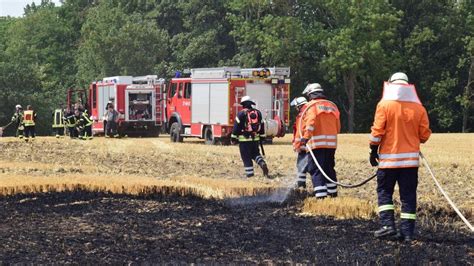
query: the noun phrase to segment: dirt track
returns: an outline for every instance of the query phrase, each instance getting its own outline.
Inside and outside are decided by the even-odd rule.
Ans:
[[[226,263],[235,262],[307,262],[338,264],[344,263],[419,264],[423,263],[470,264],[474,261],[473,238],[461,233],[433,231],[427,228],[419,228],[420,234],[417,242],[410,247],[394,241],[380,241],[373,238],[371,233],[378,225],[374,222],[351,220],[336,220],[320,217],[305,217],[299,215],[299,204],[280,206],[264,204],[231,207],[226,203],[185,197],[172,197],[148,199],[77,192],[72,194],[53,194],[36,197],[18,196],[0,199],[0,262],[9,263],[27,262],[40,263],[76,263],[80,264],[146,262]]]

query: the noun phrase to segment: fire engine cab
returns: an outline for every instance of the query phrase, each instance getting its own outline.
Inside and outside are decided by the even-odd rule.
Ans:
[[[102,81],[94,82],[90,85],[89,92],[90,109],[93,122],[93,134],[103,134],[105,129],[103,121],[105,120],[104,116],[108,104],[112,103],[119,114],[118,130],[121,135],[129,134],[143,136],[158,136],[160,132],[163,121],[163,101],[164,79],[158,79],[156,75],[149,75],[140,77],[124,76],[106,77]]]
[[[242,108],[239,102],[243,96],[249,95],[256,104],[256,108],[260,110],[264,119],[266,135],[269,139],[284,136],[289,119],[290,68],[284,67],[243,69],[236,67],[223,67],[219,68],[206,68],[192,69],[189,77],[175,77],[169,81],[166,94],[166,119],[167,130],[170,134],[171,142],[182,142],[184,137],[196,137],[205,139],[206,144],[215,144],[219,143],[226,144],[230,143],[230,136],[236,115]]]

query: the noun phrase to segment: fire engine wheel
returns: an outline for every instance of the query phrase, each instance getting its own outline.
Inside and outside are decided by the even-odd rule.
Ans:
[[[183,142],[183,138],[181,135],[181,128],[178,122],[174,122],[171,126],[170,131],[170,136],[171,142]]]
[[[212,127],[207,127],[205,130],[204,134],[205,144],[210,145],[215,145],[217,141],[217,139],[213,136]]]

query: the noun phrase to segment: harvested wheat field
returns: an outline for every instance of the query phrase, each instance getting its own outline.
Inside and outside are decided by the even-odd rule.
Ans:
[[[273,145],[265,146],[272,179],[266,179],[257,171],[257,177],[245,180],[237,146],[205,146],[202,141],[191,139],[179,144],[169,143],[167,136],[157,138],[97,139],[86,141],[41,137],[31,144],[11,138],[0,138],[0,262],[7,263],[31,262],[36,263],[231,263],[322,263],[445,264],[470,264],[474,261],[473,236],[439,193],[424,168],[420,168],[417,240],[411,246],[394,241],[381,241],[373,238],[372,231],[377,230],[375,180],[360,188],[339,190],[340,198],[318,202],[306,197],[308,193],[289,189],[293,181],[295,160],[289,137],[276,140]],[[473,164],[474,134],[434,134],[422,150],[445,189],[467,218],[472,222],[474,201],[473,186],[474,168]],[[340,135],[336,166],[339,179],[346,183],[355,183],[374,173],[367,160],[368,154],[367,135]]]

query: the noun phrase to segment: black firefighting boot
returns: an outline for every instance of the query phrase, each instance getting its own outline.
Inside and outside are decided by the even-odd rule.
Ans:
[[[263,160],[259,162],[259,165],[261,168],[265,177],[269,177],[269,170],[265,161],[263,161]]]
[[[396,235],[397,233],[397,232],[394,226],[384,226],[374,232],[374,236],[377,238],[383,238]]]
[[[398,240],[407,244],[411,244],[414,240],[414,239],[413,235],[404,235],[402,232],[398,231],[396,235],[396,237]]]
[[[299,189],[306,189],[306,181],[297,181],[296,188]]]
[[[411,243],[414,239],[415,221],[416,220],[408,219],[403,219],[402,217],[400,225],[400,231],[398,235],[397,235],[399,239],[400,240],[406,243]]]

